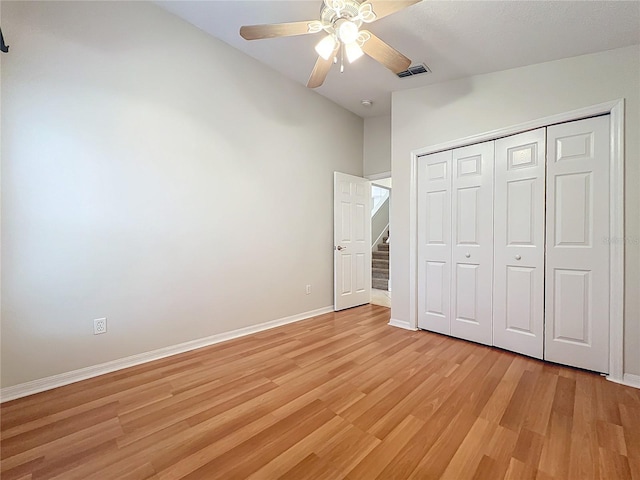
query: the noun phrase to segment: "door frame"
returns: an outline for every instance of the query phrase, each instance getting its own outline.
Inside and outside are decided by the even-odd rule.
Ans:
[[[610,178],[609,193],[610,207],[609,236],[608,240],[610,248],[609,258],[610,266],[609,317],[610,321],[609,372],[607,379],[619,383],[624,383],[623,363],[624,359],[624,241],[624,99],[619,99],[583,108],[471,136],[418,149],[411,151],[411,164],[409,190],[410,199],[409,208],[409,250],[410,254],[409,277],[409,304],[410,310],[409,329],[417,330],[417,205],[417,165],[419,157],[430,154],[492,140],[555,124],[568,122],[605,114],[610,114]]]

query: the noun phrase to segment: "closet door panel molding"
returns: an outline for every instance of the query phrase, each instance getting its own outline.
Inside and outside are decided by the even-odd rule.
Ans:
[[[555,362],[605,373],[609,371],[609,317],[610,285],[609,243],[608,243],[610,215],[609,198],[610,151],[609,116],[602,116],[549,127],[547,131],[547,225],[545,349],[545,359]]]
[[[448,151],[421,157],[418,164],[418,254],[418,322],[419,328],[450,335],[451,222],[451,202],[452,152]]]
[[[484,344],[492,345],[492,281],[493,259],[493,183],[494,141],[452,150],[451,215],[452,219],[451,232],[452,242],[451,295],[451,335]]]
[[[496,140],[494,235],[494,287],[493,318],[493,342],[496,346],[537,358],[542,359],[544,342],[544,266],[545,220],[544,216],[545,188],[545,144],[546,128],[536,130]]]

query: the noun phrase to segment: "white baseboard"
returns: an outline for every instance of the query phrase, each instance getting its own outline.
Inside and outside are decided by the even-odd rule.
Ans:
[[[412,331],[416,331],[418,329],[411,328],[408,321],[404,321],[396,319],[391,318],[388,324],[388,325],[408,330]]]
[[[236,338],[292,323],[334,311],[333,305],[322,308],[243,328],[210,336],[203,338],[174,345],[84,368],[0,389],[0,403],[12,400],[84,380],[108,373],[171,356]]]
[[[622,379],[618,379],[607,376],[607,380],[620,384],[631,387],[640,389],[640,375],[625,373]]]
[[[626,373],[623,377],[624,386],[625,385],[633,387],[638,388],[640,389],[640,375],[638,375]]]

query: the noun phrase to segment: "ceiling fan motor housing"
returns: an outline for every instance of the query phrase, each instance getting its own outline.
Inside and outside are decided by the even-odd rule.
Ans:
[[[359,18],[359,11],[360,3],[356,0],[340,0],[335,2],[328,0],[329,1],[322,4],[320,18],[325,30],[329,31],[329,27],[333,30],[339,28],[339,26],[335,24],[342,19],[355,23],[358,28],[361,26],[362,22]],[[332,8],[332,4],[340,8]]]

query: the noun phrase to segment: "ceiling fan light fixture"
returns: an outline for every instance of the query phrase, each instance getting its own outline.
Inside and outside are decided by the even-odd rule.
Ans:
[[[349,63],[352,63],[361,57],[364,53],[356,41],[345,45],[345,52]]]
[[[337,45],[337,42],[333,35],[328,35],[322,39],[315,47],[315,49],[319,56],[323,58],[324,60],[328,60],[332,55]]]
[[[351,63],[365,54],[395,73],[402,72],[410,67],[411,60],[367,30],[360,30],[364,25],[399,11],[422,0],[389,1],[385,0],[321,0],[320,17],[316,20],[312,20],[282,23],[257,25],[245,25],[240,28],[240,36],[246,40],[253,40],[314,34],[324,31],[326,35],[314,46],[318,56],[307,84],[308,88],[316,88],[322,85],[328,74],[332,64],[340,62],[340,72],[344,71],[344,59]]]
[[[346,45],[350,44],[356,41],[358,37],[359,33],[357,24],[351,21],[342,18],[337,26],[337,34],[339,39]]]

